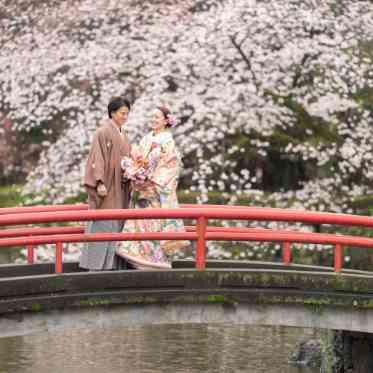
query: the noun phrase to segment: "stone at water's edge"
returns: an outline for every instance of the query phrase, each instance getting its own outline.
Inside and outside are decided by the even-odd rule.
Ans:
[[[312,368],[319,368],[320,373],[347,373],[349,370],[344,370],[346,365],[345,364],[343,353],[344,349],[344,345],[341,337],[343,333],[342,331],[328,330],[323,330],[320,339],[313,339],[300,343],[297,350],[291,354],[289,361],[291,364],[301,366]]]
[[[333,373],[373,373],[373,334],[369,333],[345,331],[338,331],[335,335],[334,344],[337,358]]]
[[[354,332],[348,331],[325,331],[325,335],[319,340],[312,339],[307,341],[304,341],[299,344],[294,352],[290,354],[289,359],[290,364],[302,367],[319,368],[321,373],[373,373],[373,334],[369,333]]]
[[[301,342],[295,351],[289,356],[289,360],[290,364],[305,367],[320,367],[321,365],[322,354],[321,353],[321,342],[318,340],[312,339],[310,340]]]

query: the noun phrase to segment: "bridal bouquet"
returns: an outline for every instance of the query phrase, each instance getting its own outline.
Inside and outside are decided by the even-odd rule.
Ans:
[[[133,145],[130,157],[123,157],[121,162],[121,166],[123,171],[123,179],[126,181],[130,180],[138,184],[145,183],[153,172],[157,164],[157,160],[155,156],[151,156],[153,152],[146,157],[142,154],[139,148]]]

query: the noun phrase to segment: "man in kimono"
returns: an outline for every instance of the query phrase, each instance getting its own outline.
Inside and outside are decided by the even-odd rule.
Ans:
[[[124,183],[122,179],[121,160],[123,156],[130,156],[130,147],[127,136],[123,128],[129,114],[130,104],[127,100],[121,97],[113,97],[108,104],[108,118],[96,131],[91,146],[85,169],[84,183],[88,196],[88,204],[90,209],[115,209],[128,208],[130,199],[130,187],[129,182]],[[115,240],[107,242],[91,242],[86,244],[82,251],[79,267],[95,271],[102,270],[126,269],[126,262],[115,254]],[[121,232],[123,227],[123,221],[111,220],[93,221],[88,223],[86,233],[109,232]]]

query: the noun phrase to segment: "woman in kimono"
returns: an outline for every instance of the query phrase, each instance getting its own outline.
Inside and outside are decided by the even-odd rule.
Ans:
[[[139,146],[133,148],[132,160],[127,159],[122,162],[122,168],[130,172],[131,168],[126,161],[132,162],[132,170],[136,170],[130,175],[125,173],[124,176],[132,180],[133,197],[132,202],[134,208],[178,208],[178,203],[176,191],[181,167],[181,160],[170,129],[177,124],[166,107],[158,107],[154,113],[150,125],[151,130],[140,142]],[[164,269],[171,268],[170,255],[177,250],[190,245],[189,241],[125,241],[118,243],[116,253],[137,269]],[[185,232],[183,221],[179,219],[151,219],[141,220],[135,219],[126,221],[122,232]],[[139,163],[144,166],[139,172]]]

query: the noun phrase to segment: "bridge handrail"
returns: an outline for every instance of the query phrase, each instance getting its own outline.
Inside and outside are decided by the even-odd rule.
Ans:
[[[198,207],[194,208],[186,207],[170,209],[161,208],[147,209],[114,209],[92,210],[36,212],[32,212],[25,214],[8,214],[0,215],[0,226],[43,223],[80,221],[103,220],[142,219],[165,219],[169,218],[192,219],[202,218],[220,220],[236,220],[269,221],[298,222],[312,224],[323,224],[356,226],[373,227],[373,217],[347,214],[325,213],[300,210],[291,210],[270,208],[242,207],[238,207],[225,206],[223,210],[215,206],[211,207],[207,205],[209,207]]]
[[[304,243],[334,245],[339,244],[350,246],[366,247],[373,248],[373,238],[348,235],[339,235],[324,233],[307,232],[287,230],[278,230],[262,228],[244,228],[207,226],[206,231],[207,237],[212,237],[216,240],[243,241],[247,240],[252,241],[283,242],[288,241],[296,243]],[[89,235],[84,235],[84,227],[80,226],[78,227],[48,227],[42,228],[38,227],[28,228],[22,228],[6,230],[0,230],[0,247],[27,245],[47,244],[56,242],[56,237],[61,238],[66,242],[79,242],[78,236],[84,238]],[[122,239],[128,237],[123,233],[121,237],[119,233],[105,233],[105,238],[97,241],[106,241]],[[197,226],[186,226],[186,232],[193,233],[197,230]],[[84,239],[83,242],[94,241],[96,239]],[[142,237],[140,233],[139,240]],[[161,232],[153,232],[159,234]],[[69,237],[73,238],[69,241]]]
[[[309,211],[303,210],[287,209],[232,205],[215,205],[185,204],[180,204],[181,209],[211,209],[211,211],[218,209],[225,212],[226,216],[229,215],[228,211],[239,212],[236,210],[244,211],[249,213],[248,219],[253,220],[258,220],[269,221],[274,220],[278,221],[299,222],[314,224],[348,225],[373,227],[373,218],[369,216],[364,216],[348,214]],[[88,211],[88,205],[84,204],[71,204],[67,205],[50,205],[4,208],[0,208],[0,218],[4,215],[42,213],[46,213],[74,211]],[[92,211],[114,211],[112,210],[89,210]],[[236,219],[246,219],[241,216]],[[216,219],[213,215],[210,217]]]
[[[57,234],[71,234],[84,233],[85,229],[83,225],[77,225],[79,226],[47,227],[42,227],[20,228],[4,229],[0,230],[0,238],[7,238],[29,236],[54,235]],[[228,227],[224,227],[208,226],[207,229],[213,231],[226,231],[238,233],[255,230],[256,231],[269,231],[265,228],[248,228]],[[197,227],[193,226],[186,226],[187,231],[195,231]]]

